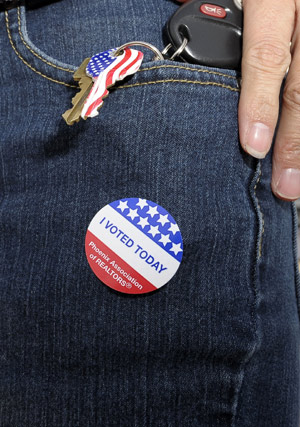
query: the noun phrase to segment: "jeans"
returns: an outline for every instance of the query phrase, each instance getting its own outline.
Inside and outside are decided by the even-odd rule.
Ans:
[[[238,136],[237,110],[240,91],[238,72],[173,61],[152,61],[153,54],[147,51],[140,71],[110,91],[98,116],[68,127],[60,115],[69,108],[77,86],[71,75],[84,58],[132,40],[144,40],[162,49],[165,45],[163,26],[179,5],[169,0],[88,0],[66,0],[33,8],[21,6],[0,14],[1,87],[0,196],[0,304],[0,423],[1,427],[94,427],[185,427],[208,426],[299,427],[299,278],[296,257],[296,217],[294,205],[274,197],[270,189],[271,153],[262,162],[252,158],[241,149]],[[182,262],[175,276],[159,290],[144,295],[127,295],[113,290],[101,283],[90,269],[84,251],[84,241],[87,228],[95,213],[108,203],[127,197],[141,197],[162,205],[176,220],[182,234],[184,249]]]

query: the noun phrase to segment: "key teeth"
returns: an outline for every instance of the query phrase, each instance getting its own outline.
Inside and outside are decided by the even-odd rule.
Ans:
[[[72,105],[75,105],[77,101],[79,101],[81,97],[81,89],[78,93],[77,91],[77,94],[73,97],[71,103],[72,101]]]
[[[86,71],[85,71],[88,64],[91,58],[85,58],[84,60],[78,69],[74,72],[73,77],[73,78],[75,81],[82,80],[80,79],[84,76],[86,76]]]
[[[99,111],[103,105],[104,104],[103,100],[102,103],[97,107],[96,111],[93,115],[85,116],[83,116],[85,117],[79,116],[85,120],[87,120],[89,118],[93,118],[99,115]]]
[[[80,115],[78,118],[72,119],[70,121],[69,116],[71,115],[72,111],[72,109],[67,110],[63,115],[62,113],[62,116],[63,118],[67,124],[71,126],[72,125],[75,123],[79,122],[80,120]]]
[[[94,115],[91,115],[82,117],[85,121],[88,118],[92,118],[97,116],[98,114],[99,116],[99,111],[103,105],[104,103],[104,99],[108,97],[109,93],[108,89],[107,88],[101,99],[102,102],[101,103],[96,109],[97,114],[96,112]],[[109,87],[113,86],[114,85],[110,85]]]
[[[91,78],[87,76],[84,76],[80,78],[79,83],[79,90],[72,99],[72,104],[74,105],[81,97],[82,91],[85,91],[89,86],[92,82],[92,80]]]
[[[68,125],[72,125],[80,120],[81,116],[80,114],[80,110],[76,110],[77,106],[80,102],[80,101],[83,96],[87,96],[91,86],[92,86],[93,82],[92,78],[86,75],[85,72],[86,66],[90,58],[86,58],[82,64],[79,68],[74,74],[74,80],[79,82],[79,90],[72,99],[72,103],[73,107],[65,112],[62,116],[65,121]],[[87,92],[87,94],[84,93]],[[82,110],[82,105],[81,108]]]
[[[78,82],[80,90],[82,88],[84,88],[84,86],[87,86],[92,82],[92,78],[88,76],[82,76]]]
[[[69,121],[69,119],[68,118],[72,109],[67,110],[63,115],[62,113],[62,117],[68,125],[73,125],[74,121]]]

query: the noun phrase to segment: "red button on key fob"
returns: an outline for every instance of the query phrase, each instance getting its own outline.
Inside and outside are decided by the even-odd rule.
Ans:
[[[191,0],[180,7],[171,18],[167,25],[167,33],[174,50],[180,48],[185,37],[188,41],[186,46],[179,57],[186,62],[215,67],[240,70],[242,53],[242,37],[243,15],[237,1],[231,0],[219,0],[215,3],[201,0]]]
[[[215,17],[220,19],[225,18],[227,14],[225,9],[222,7],[216,5],[210,4],[205,3],[200,6],[200,12],[201,12],[209,16]]]

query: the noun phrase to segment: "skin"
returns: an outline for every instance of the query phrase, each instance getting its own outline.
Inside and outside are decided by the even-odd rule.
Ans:
[[[245,151],[256,158],[263,159],[270,150],[279,113],[279,95],[282,82],[287,72],[282,101],[282,111],[274,144],[272,178],[271,186],[274,194],[279,198],[285,200],[297,200],[300,196],[300,12],[300,0],[243,0],[244,27],[243,32],[242,81],[238,112],[240,142]],[[188,0],[178,1],[182,3]]]

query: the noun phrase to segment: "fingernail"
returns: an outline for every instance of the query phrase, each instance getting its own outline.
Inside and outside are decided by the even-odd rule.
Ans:
[[[275,193],[284,198],[293,200],[300,197],[300,170],[291,168],[283,169],[280,174],[277,184],[275,182],[275,187],[274,189]]]
[[[269,127],[262,123],[259,122],[252,124],[249,132],[247,136],[246,146],[245,147],[247,152],[256,158],[261,159],[265,157],[271,145],[272,139],[272,134]]]

